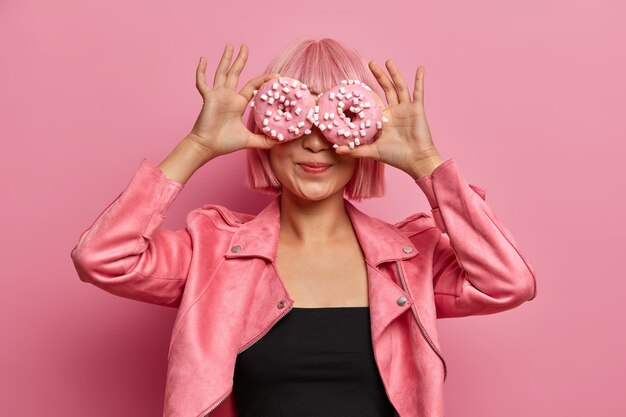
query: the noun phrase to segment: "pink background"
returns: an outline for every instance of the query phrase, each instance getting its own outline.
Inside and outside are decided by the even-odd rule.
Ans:
[[[487,189],[487,201],[514,236],[538,273],[538,298],[502,314],[439,321],[441,341],[451,371],[445,386],[447,416],[626,416],[624,389],[624,237],[624,104],[626,64],[623,2],[590,0],[461,1],[307,2],[276,2],[259,11],[259,2],[153,1],[3,0],[0,4],[0,117],[2,198],[2,347],[0,416],[156,416],[162,413],[168,342],[176,310],[121,299],[79,281],[69,256],[80,234],[125,186],[144,156],[158,164],[191,128],[202,103],[193,80],[199,55],[208,57],[210,80],[225,42],[250,45],[250,58],[241,80],[256,76],[279,50],[299,39],[333,37],[357,48],[367,60],[393,58],[411,86],[416,66],[424,64],[426,113],[435,143],[445,158],[455,157],[467,181]],[[209,163],[190,180],[170,211],[164,227],[182,228],[187,211],[212,201],[255,214],[270,200],[246,189],[243,181],[245,154],[239,151]],[[388,196],[357,205],[370,214],[392,222],[428,206],[425,198],[406,173],[387,168]]]

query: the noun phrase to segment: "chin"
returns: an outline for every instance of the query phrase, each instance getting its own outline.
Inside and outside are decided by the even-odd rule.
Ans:
[[[304,190],[300,189],[298,192],[292,193],[299,198],[304,200],[311,201],[321,201],[328,198],[333,196],[338,193],[341,193],[343,196],[343,190]]]

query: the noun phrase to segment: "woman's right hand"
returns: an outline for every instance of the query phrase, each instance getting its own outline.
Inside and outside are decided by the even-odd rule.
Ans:
[[[241,73],[247,60],[248,48],[244,43],[231,67],[230,63],[234,49],[231,44],[227,43],[215,74],[213,88],[207,85],[205,76],[207,64],[205,58],[201,56],[196,73],[196,86],[203,99],[203,105],[200,113],[188,137],[206,150],[210,158],[233,152],[245,148],[270,148],[279,142],[266,136],[252,133],[243,123],[241,118],[249,102],[253,97],[253,91],[261,86],[265,81],[279,76],[279,74],[263,74],[250,80],[239,92],[235,91]]]

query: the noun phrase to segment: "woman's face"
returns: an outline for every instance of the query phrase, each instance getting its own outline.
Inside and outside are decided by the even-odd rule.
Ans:
[[[275,175],[282,185],[282,193],[288,192],[301,199],[315,201],[323,200],[339,192],[343,195],[344,188],[353,176],[357,163],[357,159],[349,155],[337,155],[332,145],[317,128],[313,128],[310,134],[302,136],[289,142],[277,144],[269,150],[269,156],[270,164]]]

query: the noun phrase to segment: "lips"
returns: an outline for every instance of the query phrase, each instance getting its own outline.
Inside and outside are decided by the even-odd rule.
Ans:
[[[312,173],[320,173],[325,171],[332,165],[330,164],[315,162],[307,162],[305,163],[298,163],[298,164],[305,172]]]

